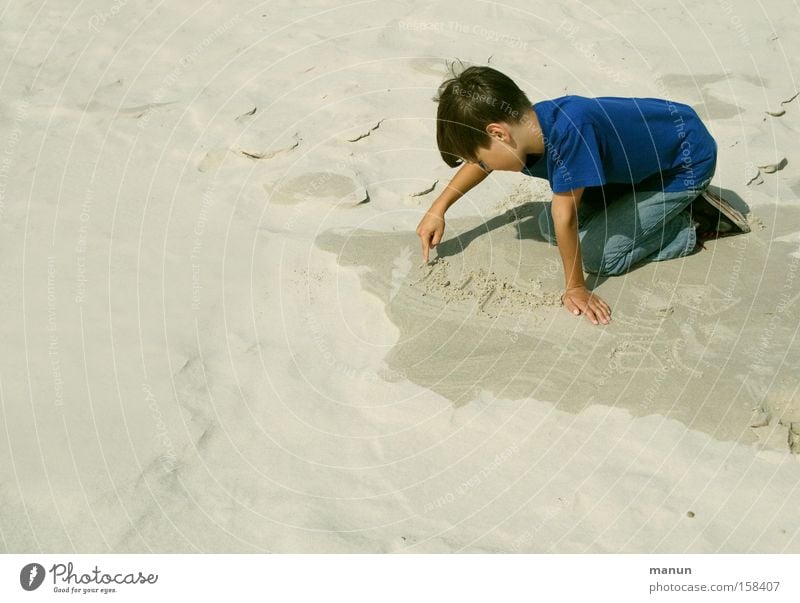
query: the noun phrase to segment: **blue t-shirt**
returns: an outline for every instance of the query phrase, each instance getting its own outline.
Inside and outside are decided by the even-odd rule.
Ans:
[[[716,164],[717,145],[695,111],[687,105],[662,99],[606,97],[590,98],[571,95],[535,103],[533,107],[541,126],[545,142],[545,155],[529,155],[524,174],[548,179],[554,194],[582,187],[602,186],[608,183],[626,183],[642,190],[680,191],[698,186],[703,180],[713,175]]]

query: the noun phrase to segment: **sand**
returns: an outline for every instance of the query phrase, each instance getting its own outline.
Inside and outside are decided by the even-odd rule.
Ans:
[[[0,376],[0,551],[9,552],[800,552],[800,385],[800,206],[797,8],[725,0],[691,7],[616,4],[363,3],[346,7],[327,3],[208,4],[191,11],[179,5],[87,2],[73,8],[12,3],[1,14],[6,68],[0,86],[0,298],[5,348]],[[449,210],[445,238],[423,265],[415,225],[453,174],[436,152],[433,93],[453,59],[496,67],[515,78],[533,100],[571,94],[668,97],[695,106],[718,141],[720,156],[714,183],[749,216],[751,234],[712,241],[691,257],[641,267],[625,276],[588,281],[612,307],[613,323],[602,328],[568,314],[558,303],[563,281],[558,251],[540,238],[535,224],[549,193],[546,183],[512,173],[496,173]]]

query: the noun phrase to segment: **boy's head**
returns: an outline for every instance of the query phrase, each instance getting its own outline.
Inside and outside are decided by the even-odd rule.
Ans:
[[[459,166],[463,160],[477,162],[476,153],[481,149],[488,149],[492,141],[487,129],[488,125],[500,123],[517,124],[531,104],[524,92],[507,76],[489,67],[471,66],[442,83],[434,100],[438,101],[437,120],[437,144],[443,160],[451,167]]]

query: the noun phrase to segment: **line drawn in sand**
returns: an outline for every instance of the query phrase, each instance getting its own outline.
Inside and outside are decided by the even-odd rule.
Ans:
[[[531,290],[527,290],[506,281],[493,272],[481,268],[458,274],[450,266],[449,261],[437,258],[422,268],[428,268],[418,280],[409,282],[409,286],[421,290],[423,295],[432,295],[448,303],[475,299],[479,312],[490,317],[497,317],[500,313],[515,314],[527,312],[540,307],[555,307],[561,305],[560,296],[555,293],[541,291],[541,283],[533,280],[530,285]]]

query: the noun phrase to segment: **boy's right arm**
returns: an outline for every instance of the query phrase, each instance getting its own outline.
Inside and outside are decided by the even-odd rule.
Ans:
[[[432,205],[420,222],[415,233],[420,237],[424,262],[428,261],[429,251],[441,241],[445,226],[444,215],[448,208],[471,189],[485,179],[489,172],[485,171],[476,164],[465,163],[459,170]]]

